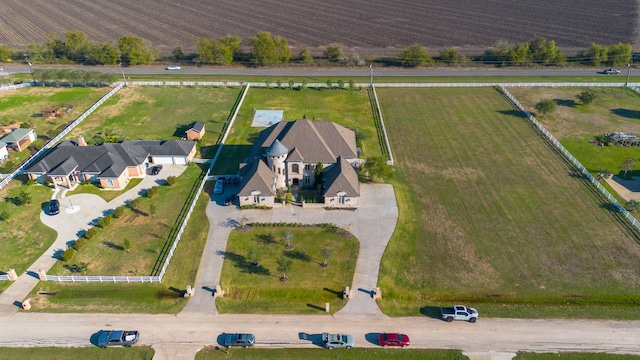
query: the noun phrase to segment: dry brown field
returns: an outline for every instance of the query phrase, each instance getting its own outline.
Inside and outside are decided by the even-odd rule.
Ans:
[[[500,40],[515,42],[527,41],[538,35],[555,40],[562,48],[585,48],[592,42],[607,45],[618,42],[635,44],[638,36],[638,3],[634,0],[610,0],[605,2],[594,0],[541,0],[537,1],[491,0],[220,0],[113,0],[105,1],[83,0],[2,0],[0,4],[0,43],[14,47],[23,47],[31,41],[44,42],[48,33],[62,34],[71,30],[79,30],[88,34],[91,40],[114,43],[123,35],[135,35],[148,39],[160,52],[168,52],[176,46],[191,50],[196,37],[215,38],[229,34],[249,38],[259,31],[268,31],[286,38],[293,47],[308,46],[316,48],[335,43],[358,50],[359,54],[391,48],[402,48],[418,42],[428,48],[439,48],[453,46],[470,49],[481,49],[493,46]]]

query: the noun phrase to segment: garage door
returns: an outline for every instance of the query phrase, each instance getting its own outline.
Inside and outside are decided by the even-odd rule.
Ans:
[[[181,157],[174,157],[174,164],[185,165],[187,164],[186,159],[187,158]]]
[[[153,159],[154,164],[173,164],[173,157],[168,157],[154,156]]]

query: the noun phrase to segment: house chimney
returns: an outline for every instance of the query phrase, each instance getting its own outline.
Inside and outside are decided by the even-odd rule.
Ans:
[[[87,146],[87,144],[82,135],[81,134],[78,138],[78,146]]]

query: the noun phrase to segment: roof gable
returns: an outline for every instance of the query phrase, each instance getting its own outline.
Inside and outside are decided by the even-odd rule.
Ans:
[[[247,176],[243,177],[238,194],[240,196],[250,196],[252,192],[259,191],[263,195],[275,195],[274,186],[275,182],[273,173],[271,171],[264,161],[260,160],[257,160],[247,165],[246,172]]]
[[[334,165],[333,165],[327,169],[324,175],[324,187],[323,196],[335,196],[340,192],[344,192],[349,197],[354,197],[359,196],[359,183],[357,174],[351,165],[343,158],[339,157]]]
[[[33,132],[33,129],[27,128],[16,128],[10,133],[6,135],[1,138],[0,139],[1,140],[6,143],[13,143],[17,142],[26,136],[30,133]]]

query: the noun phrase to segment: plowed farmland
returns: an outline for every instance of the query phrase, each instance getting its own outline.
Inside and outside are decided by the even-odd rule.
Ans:
[[[535,34],[553,39],[562,47],[586,47],[592,42],[608,45],[616,42],[635,43],[638,33],[638,3],[633,0],[612,0],[605,2],[594,0],[584,0],[577,3],[573,0],[514,1],[510,0],[306,0],[180,0],[119,0],[101,1],[79,0],[3,0],[0,4],[0,43],[15,47],[22,47],[33,41],[44,42],[48,33],[62,34],[71,30],[82,30],[94,41],[113,42],[125,35],[136,35],[147,39],[159,50],[169,50],[176,46],[191,48],[196,37],[216,38],[229,34],[249,38],[259,31],[268,31],[286,38],[292,46],[307,46],[316,47],[337,43],[350,47],[365,49],[400,48],[419,42],[429,48],[456,46],[471,48],[491,47],[501,40],[513,42],[529,41]]]

